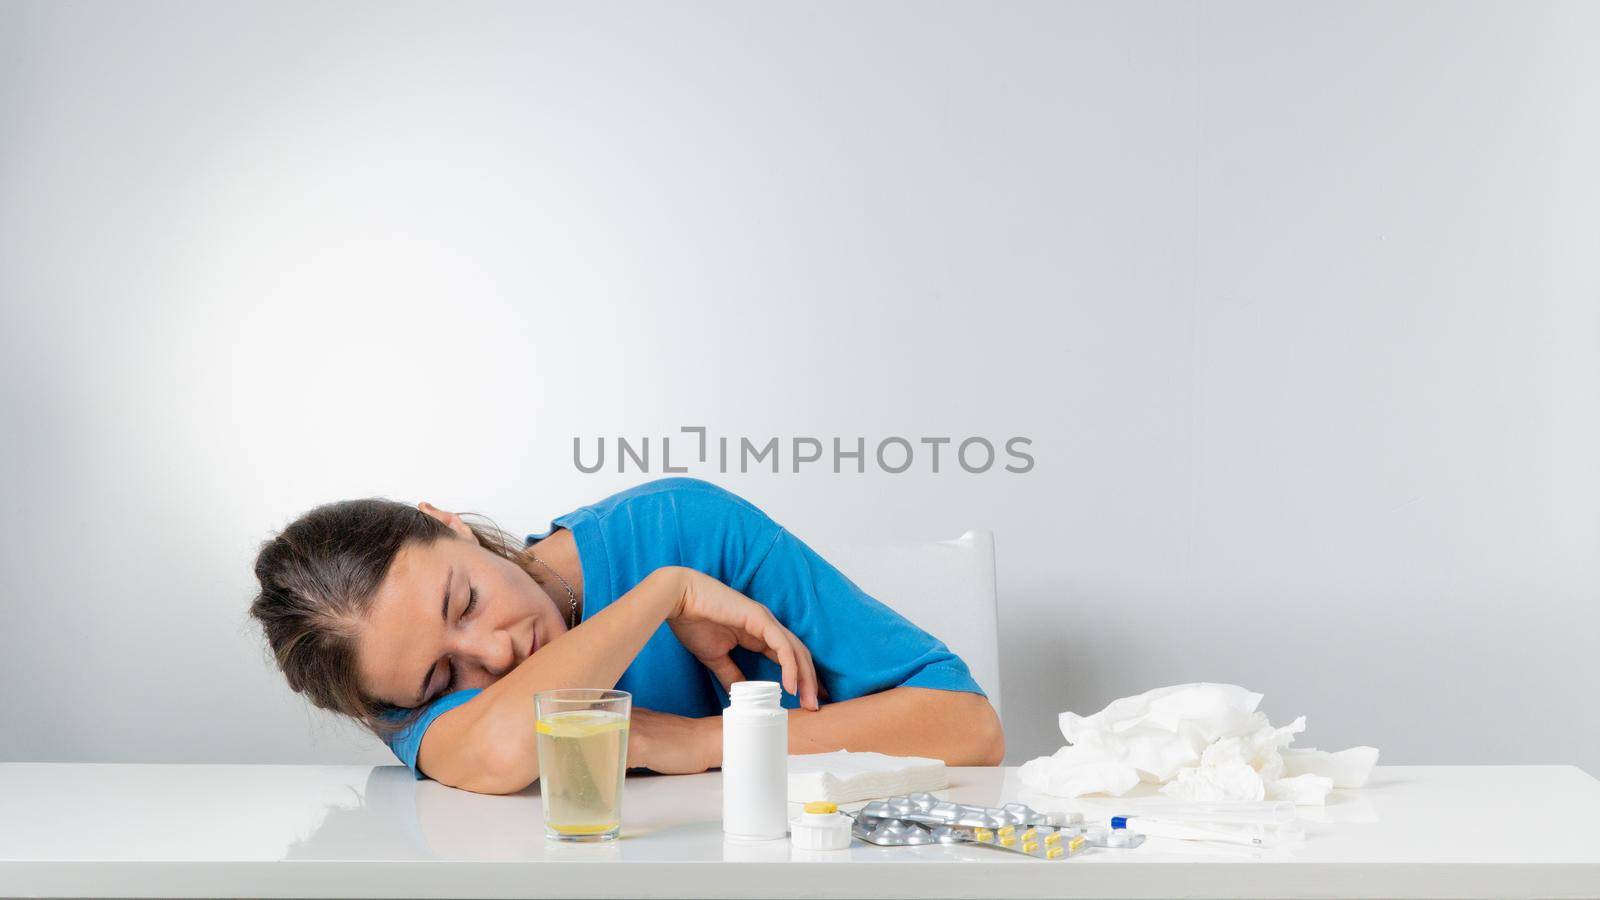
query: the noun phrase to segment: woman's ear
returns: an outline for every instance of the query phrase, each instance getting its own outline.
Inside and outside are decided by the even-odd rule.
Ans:
[[[465,538],[474,542],[478,541],[471,529],[462,519],[459,514],[442,510],[424,501],[418,504],[419,510],[437,519]]]

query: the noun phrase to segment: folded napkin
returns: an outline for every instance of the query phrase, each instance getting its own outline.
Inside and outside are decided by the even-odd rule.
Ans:
[[[943,760],[910,756],[900,757],[871,752],[836,751],[827,753],[788,756],[788,802],[828,801],[840,803],[881,798],[907,793],[940,790],[949,786],[947,774]]]

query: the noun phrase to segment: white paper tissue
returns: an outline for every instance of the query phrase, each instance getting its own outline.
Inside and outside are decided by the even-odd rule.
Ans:
[[[1360,747],[1338,753],[1286,750],[1296,735],[1306,729],[1303,715],[1284,727],[1274,727],[1257,708],[1263,696],[1232,684],[1195,683],[1165,687],[1114,701],[1098,713],[1085,717],[1063,711],[1058,721],[1068,744],[1051,756],[1032,759],[1021,767],[1018,778],[1029,788],[1065,798],[1097,793],[1122,796],[1141,781],[1162,784],[1161,794],[1189,801],[1239,801],[1288,800],[1298,804],[1321,805],[1332,788],[1363,785],[1377,758],[1376,748]]]
[[[1287,749],[1282,753],[1286,775],[1293,776],[1312,774],[1330,778],[1335,788],[1350,788],[1364,785],[1377,761],[1379,750],[1364,745],[1337,752],[1322,751],[1313,748]]]
[[[944,762],[938,759],[909,756],[891,756],[874,752],[841,751],[788,756],[788,802],[806,802],[821,800],[842,803],[886,797],[907,793],[942,790],[948,786],[948,775]]]

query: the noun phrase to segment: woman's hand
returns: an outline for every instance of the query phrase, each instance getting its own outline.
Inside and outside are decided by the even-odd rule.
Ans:
[[[681,601],[667,618],[667,622],[681,643],[715,674],[725,691],[735,682],[747,679],[728,653],[739,645],[781,664],[783,689],[800,698],[803,708],[818,709],[818,679],[811,653],[795,635],[780,623],[768,608],[712,577],[696,570],[680,567],[685,583]]]
[[[721,764],[721,717],[691,718],[656,711],[641,707],[632,707],[630,715],[626,765],[630,768],[647,768],[660,774],[695,774]]]

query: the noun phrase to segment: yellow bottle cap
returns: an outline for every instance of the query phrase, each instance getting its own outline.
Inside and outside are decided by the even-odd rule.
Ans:
[[[812,801],[804,804],[803,811],[810,814],[826,814],[838,812],[836,803],[826,801]]]

